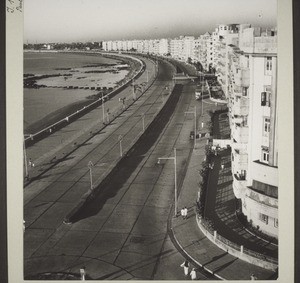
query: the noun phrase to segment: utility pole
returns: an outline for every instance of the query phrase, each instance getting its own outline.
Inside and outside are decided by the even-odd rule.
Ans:
[[[174,157],[163,158],[165,157],[158,158],[158,164],[160,164],[160,161],[163,160],[173,160],[174,162],[174,194],[175,194],[174,199],[174,216],[177,217],[177,161],[176,148],[174,148]]]

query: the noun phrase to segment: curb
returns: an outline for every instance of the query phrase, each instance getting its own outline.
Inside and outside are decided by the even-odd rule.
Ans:
[[[173,239],[175,241],[177,246],[179,247],[181,252],[187,256],[190,260],[194,262],[199,266],[214,276],[221,280],[228,280],[224,278],[216,273],[215,273],[206,267],[204,266],[197,260],[185,251],[185,250],[177,239],[173,230],[172,225],[172,217],[170,217],[170,219],[168,221],[168,232],[171,234],[170,237],[173,243]],[[170,221],[170,225],[169,223]]]

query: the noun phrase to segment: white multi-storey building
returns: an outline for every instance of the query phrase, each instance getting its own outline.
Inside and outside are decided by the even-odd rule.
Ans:
[[[193,56],[193,54],[194,38],[195,40],[194,36],[185,36],[183,39],[183,45],[182,56],[185,61],[188,61],[188,58],[192,58]]]
[[[277,134],[277,90],[276,86],[277,80],[276,76],[277,62],[277,39],[276,32],[261,33],[260,29],[246,28],[240,35],[239,48],[232,45],[228,47],[228,55],[229,77],[228,86],[232,143],[232,159],[233,189],[236,197],[240,200],[243,213],[251,224],[265,233],[275,237],[278,235],[278,157]]]
[[[168,39],[160,39],[159,42],[159,55],[167,55],[169,52],[169,43]]]
[[[179,37],[179,38],[172,39],[170,42],[170,53],[172,57],[176,59],[181,60],[183,59],[183,37]]]

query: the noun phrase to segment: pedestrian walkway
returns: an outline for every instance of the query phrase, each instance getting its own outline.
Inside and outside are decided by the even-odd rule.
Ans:
[[[199,173],[202,168],[202,162],[204,159],[206,140],[205,138],[197,143],[197,149],[193,151],[183,184],[180,193],[178,200],[178,210],[186,206],[188,209],[188,215],[186,219],[180,217],[172,218],[171,223],[171,230],[175,240],[187,257],[196,262],[197,264],[221,279],[232,280],[250,280],[250,277],[253,273],[259,280],[276,279],[276,273],[271,271],[246,262],[231,255],[218,247],[204,235],[198,226],[196,219],[196,201],[198,197],[200,176]],[[238,235],[238,241],[243,239],[244,243],[248,243],[249,238],[249,234],[233,216],[234,212],[234,198],[231,184],[230,161],[230,155],[225,151],[223,156],[216,157],[216,163],[213,169],[214,174],[211,178],[207,199],[206,212],[216,220],[216,225],[220,225],[220,233],[226,231],[225,236],[231,236],[233,240]],[[253,246],[259,245],[258,249],[267,244],[252,235],[250,236],[257,240],[253,242]],[[208,114],[204,113],[203,120],[209,120]],[[221,168],[221,162],[225,164],[224,171],[220,172]],[[204,128],[203,131],[208,130]]]

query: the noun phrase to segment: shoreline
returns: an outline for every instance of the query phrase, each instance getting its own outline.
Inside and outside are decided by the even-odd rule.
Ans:
[[[45,128],[70,115],[88,105],[92,103],[98,99],[99,93],[95,93],[93,94],[89,94],[84,98],[59,108],[51,112],[45,116],[38,120],[26,126],[23,122],[24,131],[23,129],[25,135],[33,134]],[[127,75],[122,79],[117,81],[115,85],[120,85],[124,81],[130,77],[136,71],[136,67],[135,62],[127,58],[116,58],[113,54],[110,59],[115,59],[119,64],[120,60],[121,62],[129,65],[129,70]],[[57,52],[60,53],[64,53],[80,55],[91,55],[95,56],[99,55],[103,57],[111,57],[106,54],[104,56],[100,53],[91,53],[85,52],[80,53],[75,51],[73,52]],[[91,83],[89,87],[93,87]],[[106,90],[110,89],[105,87]],[[48,53],[46,51],[42,53]],[[25,116],[24,119],[25,122]]]
[[[24,125],[24,134],[27,135],[35,133],[55,123],[60,120],[65,118],[67,116],[71,115],[71,114],[97,100],[97,99],[88,98],[84,99],[72,103],[56,110],[46,115],[46,116],[35,122],[26,127]]]

